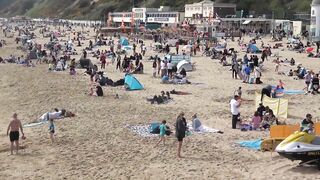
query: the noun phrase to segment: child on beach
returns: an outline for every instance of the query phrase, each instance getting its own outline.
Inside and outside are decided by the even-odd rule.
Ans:
[[[252,118],[252,124],[253,130],[256,130],[260,127],[261,119],[260,115],[258,111],[257,110],[254,114],[254,116]]]
[[[53,120],[54,119],[50,119],[49,124],[49,131],[51,142],[54,143],[54,138],[55,130],[55,126]]]
[[[155,147],[159,145],[160,141],[161,143],[162,141],[165,146],[165,137],[167,129],[166,126],[166,120],[163,120],[162,123],[159,128],[160,130],[160,138],[156,145],[155,146]]]

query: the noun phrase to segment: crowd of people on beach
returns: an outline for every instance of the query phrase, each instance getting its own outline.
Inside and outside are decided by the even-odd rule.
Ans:
[[[49,32],[49,41],[45,44],[38,44],[34,38],[35,34],[28,30],[22,30],[23,28],[17,30],[19,34],[16,43],[21,43],[21,49],[25,49],[25,56],[17,56],[13,55],[4,59],[0,57],[0,63],[13,63],[22,64],[28,67],[33,67],[38,64],[47,63],[49,71],[65,71],[69,69],[70,75],[77,75],[76,71],[77,65],[76,61],[72,56],[77,55],[78,52],[74,46],[81,47],[84,45],[83,41],[89,41],[89,47],[84,47],[81,53],[81,59],[90,59],[89,55],[97,59],[98,63],[90,65],[86,68],[85,74],[89,77],[90,88],[87,94],[90,96],[103,97],[105,94],[102,87],[107,85],[112,86],[124,85],[124,79],[114,82],[105,76],[106,66],[110,65],[115,65],[115,69],[126,74],[141,74],[145,73],[146,53],[149,49],[143,40],[139,38],[132,38],[132,49],[124,49],[120,39],[120,35],[115,35],[107,38],[100,35],[95,38],[95,43],[91,40],[87,39],[84,32],[76,32],[72,30],[71,26],[66,26],[67,30],[63,30],[59,27],[56,33],[46,28],[41,28],[41,33],[44,37]],[[238,52],[233,48],[228,49],[227,40],[223,37],[219,43],[213,43],[206,40],[202,40],[198,37],[195,41],[188,41],[181,52],[179,42],[174,43],[175,54],[171,52],[171,48],[161,34],[159,37],[155,38],[153,43],[158,43],[162,46],[161,51],[154,51],[155,55],[151,56],[149,59],[152,64],[152,77],[161,79],[161,83],[168,84],[188,84],[192,83],[187,79],[187,71],[185,68],[177,69],[177,65],[168,57],[172,55],[193,56],[209,56],[213,59],[217,59],[222,66],[228,67],[232,74],[233,79],[240,79],[243,83],[254,84],[263,84],[261,79],[264,68],[264,63],[269,60],[272,54],[270,45],[264,46],[263,41],[261,46],[263,50],[256,53],[251,51],[250,46],[257,43],[255,39],[251,39],[247,46],[239,40],[239,46],[244,46],[246,53],[242,58],[238,58]],[[258,107],[249,121],[242,120],[240,114],[240,109],[242,102],[242,89],[240,86],[230,103],[232,119],[231,124],[232,129],[238,129],[237,124],[240,124],[240,130],[269,130],[272,125],[285,124],[278,120],[272,109],[260,103]],[[296,70],[291,69],[286,75],[304,79],[306,91],[314,94],[318,94],[319,84],[319,74],[311,70],[307,70],[299,64]],[[27,138],[24,134],[21,122],[15,113],[12,120],[9,125],[7,132],[10,138],[12,155],[15,147],[18,154],[20,131],[23,139]],[[175,135],[178,141],[177,150],[177,157],[181,157],[182,142],[189,132],[185,115],[182,111],[176,119],[175,128]],[[51,114],[46,114],[44,118],[49,122],[49,133],[52,144],[55,142],[54,136],[56,129],[54,121],[61,111],[57,111]],[[162,91],[160,95],[156,95],[146,100],[152,104],[164,104],[172,99],[169,92]],[[159,134],[160,138],[156,145],[157,147],[162,141],[165,145],[166,138],[164,136],[172,134],[166,120],[163,120],[159,128]],[[282,61],[278,58],[272,62],[275,63],[275,72],[280,74],[280,66],[285,63],[289,63],[291,67],[297,65],[293,57],[289,62],[287,59]],[[192,118],[192,126],[195,131],[201,127],[201,123],[196,114]],[[61,43],[60,35],[66,33],[66,31],[72,32],[65,43]],[[311,120],[312,116],[308,114],[301,124],[304,125],[314,124]],[[294,49],[300,52],[305,46],[299,42]],[[273,97],[271,90],[268,86],[266,95]],[[0,40],[0,48],[6,44],[6,41]],[[278,88],[283,88],[283,84],[280,79]],[[109,46],[109,49],[104,49],[104,45]],[[276,45],[275,50],[282,45]],[[36,64],[31,60],[36,58]],[[257,57],[261,52],[261,58]],[[136,49],[140,47],[140,52]],[[128,54],[131,50],[133,54]],[[116,93],[116,98],[120,98]],[[106,38],[108,42],[104,42]],[[160,55],[164,56],[162,59]]]

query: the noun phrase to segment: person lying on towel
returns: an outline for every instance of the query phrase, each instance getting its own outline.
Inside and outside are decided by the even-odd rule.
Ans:
[[[60,119],[66,117],[74,117],[75,115],[75,114],[69,111],[67,111],[64,109],[59,110],[56,108],[55,107],[54,112],[47,112],[42,115],[39,119],[34,122],[37,122],[48,121],[52,119],[54,120],[55,119]]]

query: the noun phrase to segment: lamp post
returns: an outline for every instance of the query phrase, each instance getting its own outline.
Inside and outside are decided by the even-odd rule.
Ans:
[[[274,30],[275,22],[274,17],[275,19],[274,15],[275,17],[274,10],[272,10],[272,33]]]

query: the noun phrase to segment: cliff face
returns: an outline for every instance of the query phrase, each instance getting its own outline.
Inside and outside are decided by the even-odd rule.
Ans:
[[[84,19],[94,19],[99,20],[103,19],[105,13],[112,11],[126,11],[132,8],[133,4],[133,0],[0,0],[0,16],[7,17],[18,15],[26,15],[32,17],[56,17],[61,18]],[[309,12],[311,0],[259,0],[216,0],[216,2],[229,3],[237,3],[237,9],[247,12],[250,10],[259,13],[269,13],[273,11],[277,19],[280,18],[288,17],[288,14],[291,14],[299,12]],[[156,7],[163,5],[169,6],[176,10],[183,11],[184,9],[184,4],[189,3],[198,2],[202,0],[134,0],[135,6]]]

